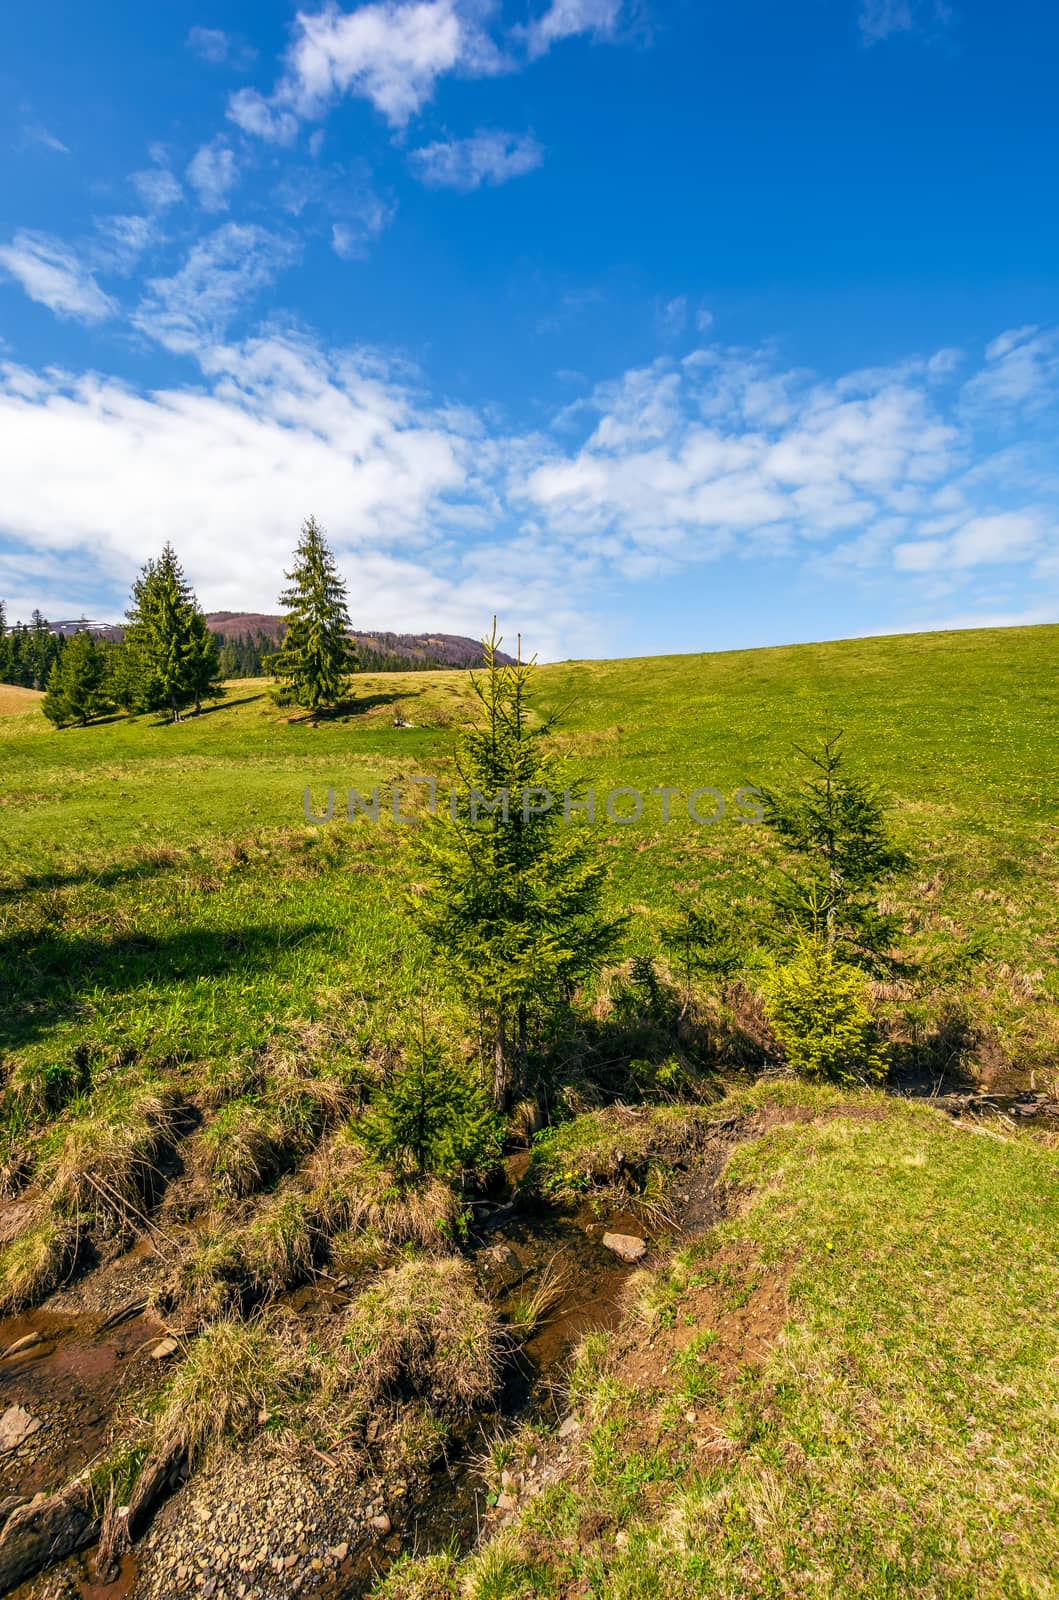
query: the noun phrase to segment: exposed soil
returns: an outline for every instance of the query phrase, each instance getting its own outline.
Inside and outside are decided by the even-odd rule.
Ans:
[[[44,1425],[24,1445],[0,1458],[0,1488],[4,1494],[32,1495],[55,1487],[87,1466],[102,1450],[118,1403],[158,1379],[158,1366],[147,1353],[163,1331],[157,1322],[140,1313],[115,1327],[101,1332],[99,1316],[74,1316],[49,1309],[29,1312],[0,1321],[0,1350],[30,1335],[40,1335],[39,1342],[0,1363],[0,1408],[20,1404]]]

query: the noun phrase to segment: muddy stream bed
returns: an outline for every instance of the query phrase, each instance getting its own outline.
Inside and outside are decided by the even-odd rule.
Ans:
[[[436,1469],[410,1481],[389,1537],[356,1547],[309,1592],[327,1600],[351,1600],[366,1593],[399,1552],[425,1553],[473,1544],[490,1512],[487,1487],[476,1462],[492,1436],[530,1418],[555,1424],[563,1414],[563,1382],[571,1353],[584,1332],[616,1325],[622,1288],[633,1267],[601,1242],[606,1231],[650,1238],[642,1218],[615,1210],[597,1214],[587,1204],[575,1213],[541,1205],[519,1190],[530,1159],[526,1151],[508,1157],[505,1186],[491,1202],[476,1205],[466,1253],[476,1266],[484,1292],[504,1315],[554,1267],[563,1269],[562,1296],[533,1334],[513,1351],[495,1409],[461,1419]],[[27,1498],[56,1488],[101,1455],[122,1405],[165,1380],[172,1363],[151,1357],[166,1329],[141,1310],[144,1284],[153,1268],[150,1246],[142,1242],[54,1295],[44,1309],[0,1320],[0,1351],[31,1340],[0,1363],[0,1413],[17,1404],[41,1425],[16,1449],[0,1454],[0,1515],[7,1497]],[[111,1585],[96,1581],[91,1547],[11,1592],[19,1600],[122,1600],[136,1592],[139,1564],[134,1550]],[[287,1296],[288,1309],[310,1322],[339,1314],[360,1284],[344,1292],[324,1276]],[[157,1521],[174,1515],[179,1495],[159,1510]],[[282,1584],[261,1593],[284,1594]]]

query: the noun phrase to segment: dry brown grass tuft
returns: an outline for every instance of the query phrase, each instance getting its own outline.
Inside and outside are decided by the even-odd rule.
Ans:
[[[196,1236],[190,1245],[155,1284],[151,1296],[151,1309],[180,1321],[185,1331],[191,1332],[211,1321],[242,1313],[249,1302],[252,1291],[252,1273],[239,1238],[231,1232],[207,1231]]]
[[[312,1276],[323,1241],[321,1233],[314,1227],[306,1196],[289,1190],[272,1197],[241,1234],[240,1245],[249,1267],[255,1292],[264,1297],[272,1297]]]
[[[292,1401],[304,1377],[304,1362],[282,1332],[258,1318],[247,1322],[223,1319],[204,1329],[189,1347],[188,1353],[168,1386],[154,1421],[152,1454],[163,1457],[178,1447],[191,1467],[218,1441],[245,1437],[257,1429],[260,1415],[274,1416]]]
[[[508,1319],[513,1332],[521,1339],[529,1339],[545,1323],[566,1297],[573,1285],[575,1277],[571,1264],[555,1256],[545,1264],[531,1286],[524,1288],[516,1297],[510,1309]]]
[[[473,1271],[467,1262],[451,1257],[440,1259],[412,1259],[385,1273],[350,1306],[339,1359],[339,1372],[370,1404],[385,1394],[418,1393],[442,1409],[468,1408],[488,1402],[498,1384],[505,1338],[495,1311],[477,1293]]]
[[[371,1230],[389,1245],[414,1244],[426,1249],[444,1247],[457,1227],[462,1207],[451,1187],[435,1177],[399,1182],[392,1172],[372,1161],[359,1141],[354,1124],[346,1124],[317,1151],[304,1170],[312,1212],[321,1230],[329,1236],[339,1231]]]
[[[0,1314],[10,1314],[38,1304],[60,1284],[75,1264],[81,1236],[76,1223],[48,1214],[0,1250]]]
[[[196,1157],[203,1175],[220,1197],[229,1199],[247,1196],[264,1186],[281,1171],[289,1159],[290,1147],[289,1131],[277,1107],[251,1099],[236,1099],[221,1108],[212,1122],[203,1129],[196,1142]]]
[[[42,1174],[46,1202],[57,1214],[78,1217],[92,1214],[103,1232],[113,1232],[129,1223],[143,1220],[143,1207],[149,1203],[159,1178],[158,1162],[172,1143],[177,1094],[145,1090],[102,1119],[83,1117],[72,1123],[65,1135],[44,1158]]]

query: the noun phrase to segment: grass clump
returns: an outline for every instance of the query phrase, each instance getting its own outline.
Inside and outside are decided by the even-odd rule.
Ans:
[[[686,1158],[718,1130],[724,1119],[714,1107],[698,1105],[629,1106],[618,1104],[599,1111],[588,1112],[545,1130],[534,1137],[531,1178],[545,1193],[558,1199],[573,1200],[591,1190],[618,1186],[634,1194],[652,1189],[661,1163],[672,1165]]]
[[[66,1125],[60,1124],[44,1140],[39,1164],[46,1201],[59,1216],[93,1217],[103,1233],[114,1232],[143,1216],[143,1208],[151,1203],[159,1180],[158,1162],[173,1143],[175,1114],[179,1098],[173,1089],[134,1089],[97,1116],[85,1115]]]
[[[222,1319],[207,1326],[191,1344],[184,1359],[157,1402],[152,1429],[154,1456],[165,1456],[176,1447],[192,1467],[218,1442],[246,1438],[260,1426],[260,1417],[281,1415],[294,1401],[305,1380],[304,1364],[282,1333],[261,1319],[246,1321]]]
[[[178,1316],[186,1330],[193,1330],[215,1320],[240,1314],[247,1309],[252,1296],[253,1273],[240,1237],[234,1232],[208,1229],[195,1237],[154,1286],[151,1297],[152,1309],[167,1316]]]
[[[205,1177],[212,1183],[218,1196],[225,1199],[241,1198],[256,1192],[280,1173],[289,1160],[291,1152],[289,1130],[278,1107],[252,1098],[238,1098],[223,1106],[209,1125],[202,1130],[198,1140],[198,1158]]]
[[[8,1315],[37,1305],[59,1285],[75,1266],[81,1237],[77,1222],[46,1213],[42,1218],[0,1249],[0,1314]]]
[[[85,1053],[75,1051],[71,1057],[38,1061],[25,1061],[18,1064],[10,1077],[5,1098],[10,1108],[16,1111],[26,1122],[36,1122],[52,1117],[89,1088],[91,1079]]]
[[[240,1243],[251,1272],[254,1289],[259,1295],[270,1297],[309,1278],[317,1263],[324,1237],[315,1226],[309,1199],[301,1193],[289,1191],[272,1196],[242,1232]]]
[[[425,1249],[436,1249],[461,1236],[464,1209],[452,1185],[435,1176],[414,1177],[398,1172],[371,1158],[363,1142],[359,1123],[345,1123],[317,1151],[304,1170],[312,1213],[320,1230],[330,1236],[340,1231],[371,1231],[388,1245],[412,1244]]]
[[[531,1338],[564,1300],[572,1287],[574,1275],[570,1264],[554,1256],[540,1271],[532,1285],[517,1294],[508,1312],[508,1322],[515,1335],[524,1340]]]
[[[199,1161],[204,1174],[222,1200],[244,1198],[267,1186],[314,1146],[323,1131],[337,1120],[346,1104],[347,1094],[338,1078],[304,1076],[286,1071],[277,1074],[260,1094],[239,1096],[224,1103],[198,1138]]]
[[[427,1397],[442,1408],[468,1408],[485,1403],[497,1390],[504,1339],[496,1312],[477,1294],[473,1270],[467,1262],[451,1257],[438,1260],[415,1258],[389,1270],[358,1297],[349,1310],[343,1340],[342,1362],[356,1388],[370,1401],[386,1394],[414,1393]]]

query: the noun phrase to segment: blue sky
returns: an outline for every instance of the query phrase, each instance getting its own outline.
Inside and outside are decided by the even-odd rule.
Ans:
[[[135,569],[170,537],[207,608],[273,610],[300,520],[311,510],[327,528],[347,577],[356,625],[479,633],[495,611],[546,657],[693,650],[979,623],[1059,620],[1059,110],[1055,89],[1059,17],[1044,4],[883,0],[392,0],[353,7],[203,0],[55,5],[8,8],[0,27],[0,587],[13,615],[120,617]]]

